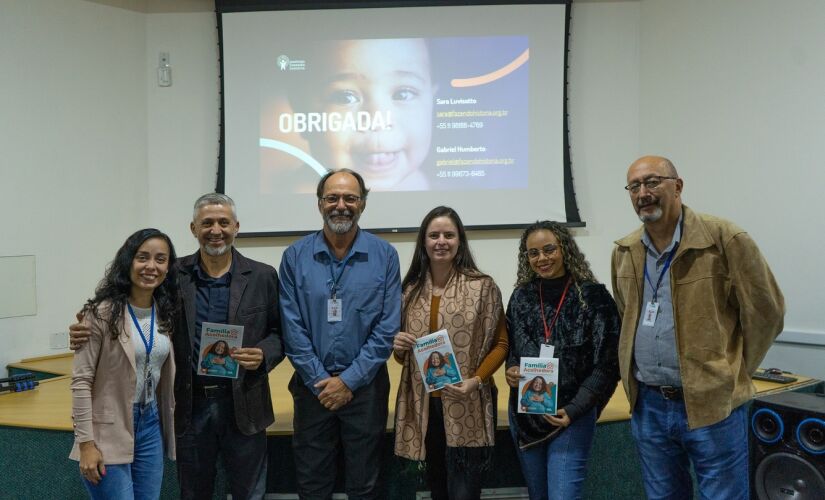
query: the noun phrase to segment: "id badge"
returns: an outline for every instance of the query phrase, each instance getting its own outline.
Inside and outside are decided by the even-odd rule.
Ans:
[[[554,345],[542,343],[540,347],[540,351],[539,358],[554,358]]]
[[[327,302],[327,316],[328,322],[338,322],[342,320],[342,300],[337,298],[330,298]]]
[[[654,326],[656,319],[658,311],[659,305],[657,302],[648,302],[644,311],[644,315],[642,324],[645,326]]]
[[[154,395],[155,391],[154,390],[153,379],[151,375],[147,375],[144,386],[145,391],[144,392],[144,403],[148,403],[154,400]]]

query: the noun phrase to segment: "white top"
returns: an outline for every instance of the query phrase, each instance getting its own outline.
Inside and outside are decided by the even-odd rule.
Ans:
[[[154,393],[149,400],[144,396],[145,383],[146,347],[133,321],[129,317],[129,323],[131,327],[131,336],[135,351],[136,385],[134,403],[145,403],[155,399]],[[170,340],[168,336],[159,333],[157,312],[156,310],[154,339],[151,353],[150,366],[152,385],[156,391],[159,381],[162,367],[170,352]],[[148,343],[151,323],[151,308],[141,308],[131,305],[132,309],[138,322],[141,326],[143,333]]]

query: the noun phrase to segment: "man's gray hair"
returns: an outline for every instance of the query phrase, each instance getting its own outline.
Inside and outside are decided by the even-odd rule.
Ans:
[[[193,221],[196,220],[200,208],[209,205],[221,205],[230,207],[234,218],[237,222],[238,218],[234,201],[227,195],[219,193],[208,193],[199,197],[194,204],[193,217]]]

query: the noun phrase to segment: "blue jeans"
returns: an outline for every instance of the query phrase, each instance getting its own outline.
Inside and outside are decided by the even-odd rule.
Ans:
[[[83,482],[92,499],[133,500],[156,500],[160,495],[163,472],[163,442],[158,411],[155,401],[146,405],[134,404],[133,409],[134,444],[134,456],[132,464],[113,464],[105,466],[105,475],[96,486],[83,478]]]
[[[749,496],[747,405],[743,405],[736,409],[725,419],[713,425],[689,430],[684,402],[680,400],[668,400],[656,391],[639,383],[639,392],[631,421],[631,427],[641,462],[643,482],[648,499],[690,499],[694,496],[690,468],[691,461],[697,478],[700,497],[704,499],[747,500]]]
[[[596,412],[595,408],[577,419],[548,443],[538,444],[523,450],[519,449],[512,419],[510,426],[528,491],[531,500],[567,500],[581,498],[596,422]]]

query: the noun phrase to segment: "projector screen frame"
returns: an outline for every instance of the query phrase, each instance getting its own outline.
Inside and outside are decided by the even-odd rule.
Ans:
[[[571,8],[571,0],[526,0],[518,1],[496,0],[467,0],[463,1],[449,0],[438,1],[428,0],[341,0],[335,2],[311,0],[287,0],[283,1],[263,0],[215,0],[219,51],[219,72],[221,103],[220,108],[220,129],[218,167],[215,192],[225,193],[226,174],[224,66],[222,14],[243,12],[309,10],[420,7],[495,5],[539,5],[544,4],[565,6],[565,31],[563,55],[564,63],[562,107],[563,111],[563,177],[564,203],[567,220],[564,224],[569,227],[586,227],[586,222],[582,220],[579,212],[574,189],[571,163],[568,121],[568,66]],[[243,238],[298,236],[314,233],[318,229],[304,230],[240,232],[236,237]],[[501,224],[468,224],[465,229],[474,231],[505,230],[522,229],[533,222],[529,221],[523,223]],[[389,234],[413,233],[419,231],[417,226],[397,227],[364,228],[372,233]]]

